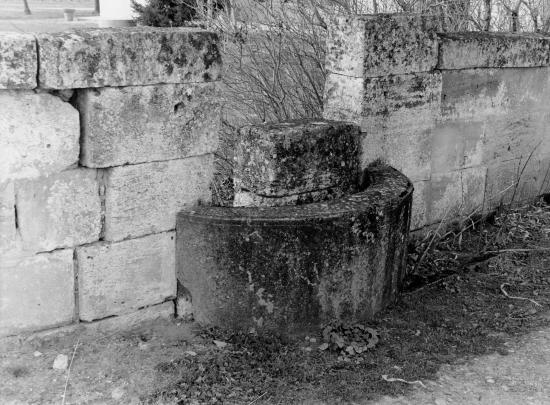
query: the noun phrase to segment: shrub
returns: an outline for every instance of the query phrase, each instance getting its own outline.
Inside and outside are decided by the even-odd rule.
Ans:
[[[137,22],[143,25],[159,27],[173,27],[184,26],[190,21],[195,18],[197,9],[195,0],[148,0],[147,5],[142,5],[133,0],[133,8],[138,13]]]

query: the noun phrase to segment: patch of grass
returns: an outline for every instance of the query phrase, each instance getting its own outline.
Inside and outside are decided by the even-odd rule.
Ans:
[[[16,378],[20,378],[29,375],[30,373],[27,367],[21,366],[9,366],[6,371],[10,374]]]
[[[526,207],[495,216],[484,222],[473,222],[466,228],[458,227],[430,244],[431,236],[411,245],[409,260],[410,272],[405,293],[395,305],[377,316],[368,326],[378,330],[381,338],[376,348],[347,359],[333,353],[317,350],[322,338],[320,330],[315,343],[300,341],[287,341],[276,336],[259,337],[248,335],[236,335],[215,331],[203,335],[204,341],[210,343],[209,349],[195,356],[189,355],[157,367],[159,374],[174,377],[177,382],[161,388],[143,400],[147,403],[194,403],[201,404],[232,403],[279,404],[300,403],[307,400],[341,403],[378,398],[383,395],[403,395],[411,388],[407,384],[382,380],[382,375],[409,381],[434,379],[441,365],[464,362],[471,357],[497,352],[506,356],[505,340],[550,325],[549,317],[545,315],[550,303],[550,256],[547,250],[550,245],[550,206],[541,204],[533,207]],[[228,346],[220,349],[211,345],[213,339],[226,341]],[[528,300],[509,297],[529,298],[536,301],[541,307]],[[508,297],[501,290],[505,284]]]

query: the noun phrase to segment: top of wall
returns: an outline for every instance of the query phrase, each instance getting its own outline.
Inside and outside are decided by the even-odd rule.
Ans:
[[[0,89],[33,89],[38,87],[46,89],[64,89],[142,85],[169,83],[209,82],[219,79],[221,71],[221,58],[218,48],[218,38],[216,34],[201,29],[133,27],[131,28],[74,30],[65,32],[36,34],[0,33]]]
[[[337,18],[330,27],[327,42],[328,53],[327,60],[327,69],[332,73],[361,78],[427,72],[437,69],[444,70],[479,68],[514,68],[550,66],[550,37],[536,34],[524,34],[473,32],[451,33],[446,32],[446,20],[437,16],[425,16],[417,14],[381,14]]]

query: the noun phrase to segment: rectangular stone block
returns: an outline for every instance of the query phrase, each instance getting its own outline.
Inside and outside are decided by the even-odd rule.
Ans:
[[[475,68],[514,68],[546,66],[550,65],[550,38],[541,35],[531,34],[493,33],[483,32],[461,32],[440,34],[439,58],[438,69],[445,70],[451,70]]]
[[[36,40],[34,36],[30,34],[7,32],[2,32],[0,35],[0,89],[33,89],[37,87],[36,79],[38,68],[38,60]]]
[[[200,29],[135,27],[120,29],[86,29],[60,33],[45,33],[36,35],[40,52],[39,83],[42,88],[59,89],[101,87],[113,87],[169,83],[207,82],[219,79],[221,68],[221,60],[217,35]]]
[[[80,90],[77,99],[82,122],[82,143],[81,164],[90,167],[108,167],[147,162],[169,160],[215,152],[218,145],[218,135],[221,124],[221,107],[219,93],[219,86],[215,83],[208,84],[164,85],[129,87],[118,87]]]
[[[381,160],[400,171],[413,181],[427,180],[430,178],[431,168],[432,151],[431,147],[432,141],[432,133],[430,129],[418,128],[412,127],[408,129],[401,129],[389,130],[383,129],[366,132],[363,136],[362,149],[362,168],[365,168],[375,160]]]
[[[0,183],[0,256],[3,251],[10,248],[11,244],[15,241],[16,233],[15,206],[15,196],[13,182],[6,182],[4,183]]]
[[[514,110],[528,111],[543,110],[550,104],[550,68],[515,69],[471,69],[456,71],[442,71],[442,117],[450,119],[467,119],[480,120],[490,116],[505,115]]]
[[[550,135],[549,129],[550,125],[550,113],[541,111],[519,111],[515,110],[509,112],[506,116],[498,117],[489,117],[486,122],[484,153],[484,161],[491,163],[497,161],[507,161],[519,158],[526,159],[531,155],[537,155],[539,151]]]
[[[417,230],[422,228],[428,225],[430,225],[428,217],[430,182],[428,181],[415,181],[414,184],[414,188],[412,209],[411,222],[411,230]]]
[[[63,172],[49,177],[19,181],[16,185],[16,199],[19,229],[24,248],[33,251],[49,251],[61,248],[71,247],[99,240],[101,231],[101,203],[96,170],[86,169],[77,169]]]
[[[488,167],[486,194],[486,210],[490,210],[502,205],[506,205],[511,204],[515,205],[527,202],[531,202],[538,196],[547,192],[550,181],[550,158],[546,156],[546,159],[526,158],[522,159],[518,159],[502,162],[496,162]]]
[[[432,224],[443,220],[448,221],[472,214],[474,212],[481,214],[483,211],[485,199],[485,186],[487,174],[487,168],[483,166],[441,174],[431,176],[428,207],[428,222]]]
[[[446,173],[466,167],[478,166],[482,164],[485,144],[485,124],[481,122],[451,121],[439,122],[433,130],[433,134],[431,160],[431,173]]]
[[[323,118],[330,120],[352,122],[356,124],[361,124],[364,98],[365,79],[352,77],[334,73],[328,73],[325,85],[324,95]]]
[[[75,292],[73,254],[73,250],[61,250],[53,253],[41,254],[29,257],[1,257],[0,262],[0,335],[11,335],[26,331],[34,331],[63,325],[72,322],[75,317]]]
[[[17,179],[42,176],[58,172],[78,162],[80,125],[78,112],[68,103],[63,101],[58,97],[44,93],[35,93],[31,91],[0,91],[0,183],[10,179]]]
[[[213,177],[213,155],[208,155],[184,159],[112,168],[106,171],[105,182],[106,191],[105,198],[105,239],[113,241],[176,229],[176,213],[185,207],[196,204],[200,201],[207,202],[211,199],[210,184]]]
[[[90,246],[77,248],[76,255],[79,272],[79,303],[80,319],[84,321],[91,321],[108,317],[132,312],[140,308],[160,303],[176,296],[175,253],[175,232],[170,232],[117,243],[101,243]]]
[[[236,192],[249,192],[261,197],[274,198],[308,194],[332,189],[335,195],[351,191],[355,186],[359,169],[359,139],[360,131],[358,127],[347,123],[321,120],[304,120],[277,124],[244,126],[239,132],[234,159],[234,183]]]
[[[443,30],[443,20],[439,17],[408,14],[377,14],[337,18],[330,27],[327,42],[328,47],[327,66],[327,71],[362,78],[432,71],[438,63],[438,40],[436,32]]]

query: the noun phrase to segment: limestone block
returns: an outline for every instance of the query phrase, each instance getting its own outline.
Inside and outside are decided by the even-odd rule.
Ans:
[[[0,91],[0,182],[10,179],[16,179],[41,176],[57,172],[77,163],[79,152],[79,139],[80,129],[78,112],[68,103],[64,102],[58,97],[44,93],[35,93],[31,91]]]
[[[200,201],[207,202],[211,199],[209,186],[213,176],[213,155],[205,155],[186,159],[118,167],[107,170],[105,180],[106,191],[105,200],[105,239],[111,241],[121,240],[131,237],[136,237],[175,229],[176,213],[187,206],[196,204]]]
[[[540,160],[536,159],[528,160],[525,158],[501,162],[495,162],[488,167],[486,194],[486,210],[490,210],[502,204],[518,204],[526,202],[531,202],[534,198],[547,192],[550,181],[549,175],[550,163],[548,158]]]
[[[174,316],[175,310],[173,301],[169,301],[161,304],[152,306],[124,315],[116,316],[90,323],[80,323],[84,325],[86,331],[95,334],[106,335],[110,336],[116,333],[131,331],[145,323],[154,321],[160,319],[168,319]]]
[[[444,220],[452,220],[462,216],[471,215],[474,211],[481,214],[483,211],[485,196],[485,185],[487,174],[487,168],[483,166],[465,169],[448,173],[432,175],[430,185],[428,209],[428,219],[429,223],[435,223]]]
[[[81,164],[90,167],[108,167],[134,163],[169,160],[213,152],[217,149],[221,120],[221,107],[217,83],[208,84],[168,85],[90,89],[80,90],[77,98],[82,121],[82,145]]]
[[[474,32],[461,32],[440,34],[440,55],[438,69],[445,70],[477,68],[510,68],[533,67],[550,65],[550,38],[535,34],[525,34]]]
[[[450,119],[457,119],[480,120],[489,116],[500,115],[507,115],[510,111],[519,110],[527,112],[544,109],[550,104],[550,68],[515,69],[471,69],[456,71],[442,71],[442,117]]]
[[[328,41],[327,71],[333,72],[356,77],[376,77],[380,76],[432,71],[438,63],[438,40],[436,32],[443,30],[443,20],[438,17],[407,14],[378,14],[376,15],[363,15],[351,18],[341,17],[337,19],[329,30]]]
[[[325,85],[324,96],[324,101],[323,116],[325,119],[339,121],[348,121],[356,124],[360,124],[362,119],[364,93],[365,79],[346,76],[332,73],[328,73]]]
[[[431,122],[439,116],[440,102],[442,87],[442,78],[440,73],[421,73],[417,74],[372,78],[365,81],[362,116],[371,122],[384,121],[387,127],[393,127],[400,125],[411,127],[424,122]],[[393,113],[409,113],[409,119],[404,122],[394,122]]]
[[[40,52],[39,85],[44,88],[58,89],[125,86],[167,83],[184,83],[213,81],[218,79],[221,71],[221,57],[217,46],[218,38],[216,34],[198,29],[179,28],[175,29],[138,27],[118,29],[90,29],[58,33],[46,33],[37,35]]]
[[[63,172],[49,177],[21,181],[16,184],[16,198],[19,228],[24,247],[28,250],[39,251],[49,251],[61,248],[71,247],[99,240],[101,231],[101,204],[96,170],[87,169],[78,169]]]
[[[414,189],[412,206],[411,221],[411,230],[417,230],[422,228],[430,224],[428,217],[429,201],[430,181],[415,181],[414,184]]]
[[[11,245],[15,240],[16,234],[15,211],[15,200],[14,187],[12,182],[6,182],[4,183],[0,183],[0,254],[11,246]]]
[[[234,158],[234,176],[236,192],[247,191],[262,197],[284,197],[319,192],[326,190],[335,190],[336,194],[352,190],[355,186],[359,170],[359,127],[347,123],[318,120],[306,120],[264,125],[248,126],[240,130]]]
[[[79,272],[79,301],[80,319],[84,321],[91,321],[117,315],[128,313],[143,307],[160,303],[176,296],[175,257],[175,232],[170,232],[117,243],[101,243],[85,247],[77,248],[76,255]]]
[[[446,173],[466,167],[477,166],[482,164],[485,144],[485,124],[481,122],[451,121],[444,121],[437,124],[433,131],[431,161],[431,169],[432,173]]]
[[[0,34],[0,89],[32,89],[37,87],[36,79],[38,68],[38,59],[36,41],[34,36],[31,34],[4,32]]]
[[[0,335],[9,335],[27,331],[44,329],[59,326],[70,323],[75,317],[73,250],[61,250],[53,253],[49,253],[28,257],[3,257],[0,261]]]

